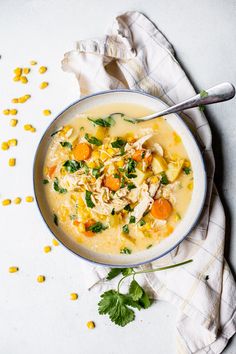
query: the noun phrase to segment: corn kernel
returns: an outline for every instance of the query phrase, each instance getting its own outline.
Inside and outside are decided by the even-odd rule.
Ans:
[[[109,155],[105,152],[102,151],[100,157],[102,161],[104,161],[109,158]]]
[[[21,203],[21,199],[22,198],[18,197],[14,199],[14,204],[20,204]]]
[[[46,72],[47,71],[47,67],[43,66],[42,65],[39,69],[39,73],[42,74]]]
[[[99,155],[100,156],[98,151],[93,151],[92,153],[92,157],[95,159],[99,159]]]
[[[29,131],[31,130],[32,126],[31,124],[25,124],[24,126],[24,130]]]
[[[185,160],[184,163],[184,167],[185,167],[189,168],[190,166],[190,162],[187,160]]]
[[[38,275],[37,280],[37,282],[41,283],[45,281],[45,276],[43,275]]]
[[[23,68],[23,73],[25,74],[29,74],[30,70],[30,68]]]
[[[47,82],[42,82],[39,87],[41,88],[39,89],[44,89],[50,84]]]
[[[17,139],[9,139],[11,140],[7,140],[9,141],[7,142],[9,146],[16,146],[18,142]]]
[[[179,213],[176,213],[175,216],[175,218],[174,218],[177,223],[180,219],[181,221],[181,217]]]
[[[88,323],[87,321],[87,325],[88,329],[94,329],[95,327],[95,323],[93,321],[89,321]]]
[[[51,247],[49,246],[45,246],[43,250],[44,250],[45,253],[47,253],[51,252]]]
[[[25,201],[29,203],[34,201],[34,198],[31,196],[27,196],[25,199]]]
[[[20,79],[21,83],[25,84],[28,83],[28,80],[26,76],[21,76]]]
[[[76,293],[71,293],[70,295],[70,299],[73,300],[73,301],[78,299],[78,294]]]
[[[145,228],[146,230],[150,230],[151,228],[151,227],[150,223],[146,223]]]
[[[124,160],[119,160],[121,161],[117,161],[116,165],[118,166],[116,167],[121,167],[121,169],[124,165]]]
[[[59,242],[55,239],[54,240],[53,238],[52,243],[54,246],[59,246]]]
[[[33,126],[30,130],[30,132],[34,133],[35,131],[36,133],[36,128],[34,127]]]
[[[9,144],[7,142],[3,142],[1,145],[1,149],[4,150],[8,150],[9,148]]]
[[[10,158],[8,162],[8,165],[11,167],[15,166],[16,163],[16,159],[14,158]]]
[[[2,201],[2,205],[5,206],[7,206],[11,204],[11,200],[10,199],[6,199]]]
[[[37,61],[33,60],[31,60],[30,63],[30,65],[34,65],[32,66],[37,65]]]
[[[11,119],[10,122],[10,126],[15,127],[17,125],[18,121],[17,119]]]
[[[20,81],[21,76],[16,76],[12,78],[14,79],[13,80],[17,82],[18,81]]]
[[[115,152],[115,150],[111,148],[108,148],[107,151],[108,154],[112,156],[113,156],[113,155]]]
[[[89,168],[95,168],[96,167],[96,163],[92,161],[90,162],[88,162],[87,165]]]
[[[79,223],[78,227],[78,231],[82,233],[86,231],[85,226],[83,223]]]
[[[11,268],[10,266],[8,270],[9,272],[10,273],[14,273],[19,271],[19,268],[15,266],[11,266]]]
[[[19,112],[15,109],[11,109],[10,111],[10,115],[15,115]]]
[[[4,115],[9,115],[10,114],[10,110],[8,109],[4,109],[3,112]]]
[[[13,72],[17,75],[15,76],[21,76],[22,74],[22,68],[18,67],[16,69],[15,68]]]
[[[84,202],[82,198],[83,197],[78,197],[77,204],[78,202],[78,206],[83,207],[85,206]]]
[[[18,103],[18,98],[14,98],[10,101],[13,103]]]
[[[173,132],[174,141],[176,144],[181,143],[182,140],[181,139],[179,135],[175,132]]]
[[[45,109],[44,111],[43,109],[43,113],[46,117],[47,116],[51,115],[51,111],[49,109]]]
[[[192,190],[193,188],[193,182],[190,182],[187,186],[189,190]]]
[[[30,97],[31,99],[31,95],[29,94],[27,94],[23,96],[27,101]]]

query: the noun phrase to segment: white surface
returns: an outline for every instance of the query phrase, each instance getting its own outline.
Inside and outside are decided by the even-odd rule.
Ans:
[[[175,47],[179,59],[191,76],[198,88],[206,88],[219,82],[228,80],[236,83],[235,57],[236,53],[236,31],[235,26],[236,4],[235,0],[195,1],[151,0],[147,2],[136,0],[119,1],[115,0],[91,1],[80,0],[58,1],[20,0],[0,1],[0,21],[1,25],[0,38],[2,58],[0,62],[0,111],[10,106],[10,99],[25,93],[31,93],[33,98],[25,104],[19,106],[19,124],[15,129],[8,126],[9,117],[1,115],[0,128],[0,142],[15,137],[19,140],[19,146],[6,152],[0,151],[0,198],[30,195],[32,191],[32,159],[39,138],[51,119],[66,105],[77,99],[77,85],[74,77],[60,71],[60,61],[64,52],[71,49],[74,41],[78,39],[102,35],[111,18],[118,12],[133,9],[142,11],[152,19],[166,35]],[[108,319],[97,315],[97,306],[98,294],[87,292],[84,280],[80,270],[81,261],[60,246],[47,255],[42,252],[43,246],[51,243],[51,237],[41,220],[35,204],[23,204],[0,209],[1,226],[0,271],[0,353],[7,354],[53,354],[76,353],[121,354],[146,353],[171,354],[175,352],[174,336],[176,310],[168,304],[158,303],[148,310],[137,314],[137,321],[123,329],[111,325]],[[236,143],[235,126],[236,100],[230,102],[210,107],[207,112],[214,130],[214,142],[217,155],[217,178],[219,187],[223,191],[228,208],[232,213],[236,209],[235,188],[236,157],[232,150]],[[23,85],[12,82],[12,69],[17,66],[26,66],[30,59],[35,59],[49,67],[48,73],[43,76],[33,75],[28,85]],[[235,226],[233,222],[231,237],[229,228],[226,239],[227,254],[235,269]],[[23,131],[22,127],[24,123],[32,123],[37,129],[36,135]],[[50,87],[44,91],[37,90],[38,83],[44,79],[50,81]],[[236,349],[236,337],[225,350],[225,354],[234,354]],[[8,157],[17,157],[17,165],[14,169],[7,166]],[[16,274],[8,274],[7,270],[10,265],[20,266],[20,272]],[[73,302],[69,300],[69,293],[77,290],[80,296],[78,301]],[[86,322],[91,319],[98,325],[94,331],[89,331],[86,327]],[[43,284],[38,284],[35,277],[39,274],[45,274],[48,280]],[[44,117],[40,112],[45,108],[50,108],[54,114],[50,117]]]

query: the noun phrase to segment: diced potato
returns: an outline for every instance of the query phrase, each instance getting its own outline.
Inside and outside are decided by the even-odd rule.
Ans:
[[[155,154],[152,161],[152,169],[155,174],[158,174],[162,172],[167,170],[168,166],[164,158],[161,156],[157,154]]]
[[[100,127],[97,127],[95,135],[96,138],[103,141],[103,140],[107,134],[107,129],[103,127],[99,126]]]
[[[184,163],[184,159],[180,159],[174,162],[170,162],[168,165],[168,169],[165,172],[169,181],[171,182],[175,181],[178,177],[182,169]]]
[[[115,214],[116,215],[110,215],[110,226],[112,227],[116,227],[118,226],[120,222],[120,218],[119,215]]]
[[[133,182],[137,185],[141,185],[143,183],[146,178],[150,177],[150,174],[153,174],[150,172],[144,172],[138,169],[136,169],[135,173],[137,176],[137,177],[133,179]]]

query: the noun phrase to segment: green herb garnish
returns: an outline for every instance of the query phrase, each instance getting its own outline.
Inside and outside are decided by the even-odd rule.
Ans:
[[[92,225],[88,227],[88,230],[92,231],[94,233],[98,233],[102,232],[102,231],[107,229],[108,227],[104,225],[100,222],[97,222]]]
[[[161,184],[165,185],[169,184],[169,182],[166,174],[164,173],[166,172],[162,172],[161,175],[161,181],[160,179]]]
[[[65,166],[66,171],[70,173],[74,173],[80,169],[84,166],[84,162],[82,161],[71,160],[67,160],[63,165],[64,168]]]
[[[70,149],[71,151],[72,149],[72,144],[70,142],[64,141],[66,142],[60,142],[60,143],[62,147],[66,147]]]
[[[127,142],[120,138],[117,138],[117,140],[111,143],[112,147],[114,148],[118,148],[120,149],[125,146],[126,143]]]
[[[90,136],[86,133],[84,137],[85,137],[85,138],[89,143],[97,146],[101,146],[102,145],[102,141],[93,136],[89,137]]]
[[[130,216],[129,224],[130,223],[131,224],[136,222],[136,220],[135,216]]]
[[[96,125],[103,127],[110,127],[115,125],[115,120],[111,117],[113,116],[109,116],[105,118],[92,119],[90,118],[87,119],[92,122]]]
[[[135,271],[133,268],[114,268],[109,272],[107,276],[107,280],[111,280],[118,276],[122,274],[123,276],[119,281],[116,290],[110,290],[105,292],[101,295],[101,299],[98,305],[98,310],[100,315],[108,315],[111,321],[118,325],[124,327],[135,319],[134,307],[139,310],[146,309],[152,305],[152,301],[144,290],[134,278],[137,275],[146,273],[150,273],[169,269],[188,264],[193,260],[189,260],[184,262],[183,262],[159,268],[156,268],[148,270]],[[128,293],[124,294],[120,292],[120,288],[123,281],[130,276],[134,277],[129,287]],[[129,254],[132,252],[128,249],[124,248],[122,253]]]
[[[151,244],[146,247],[148,249],[149,249],[154,245]]]
[[[140,226],[142,226],[146,224],[146,221],[143,219],[141,219],[139,223]]]
[[[123,120],[133,124],[136,124],[138,122],[134,119],[130,118],[131,119],[125,118],[123,118]]]
[[[93,168],[92,170],[92,174],[96,179],[100,177],[101,176],[101,172],[100,171],[102,167],[96,167],[98,168]]]
[[[134,172],[135,172],[137,164],[136,161],[131,158],[128,159],[127,168],[127,172],[128,174]]]
[[[183,170],[186,175],[189,175],[191,172],[191,168],[187,167],[184,167]]]
[[[116,173],[112,176],[115,178],[120,178],[120,175]]]
[[[129,248],[125,247],[119,251],[121,252],[119,253],[124,254],[131,254],[132,252]]]
[[[204,90],[201,90],[200,92],[200,96],[201,98],[205,98],[208,97],[208,92]]]
[[[113,208],[111,212],[111,215],[115,215],[115,208]]]
[[[55,177],[53,185],[53,187],[55,191],[61,193],[59,194],[63,194],[67,192],[67,189],[60,187],[58,178],[56,177]]]
[[[46,179],[43,179],[43,184],[45,185],[49,183],[50,182]]]
[[[122,229],[123,233],[124,233],[128,234],[129,232],[129,228],[127,224],[123,226]]]
[[[55,214],[53,214],[53,220],[56,226],[58,226],[58,216]]]
[[[128,190],[131,190],[137,188],[133,183],[129,183],[127,186]]]
[[[125,186],[125,179],[123,176],[121,179],[121,188],[124,188]]]
[[[124,210],[129,211],[127,212],[133,211],[133,210],[130,205],[131,204],[129,204],[125,206],[124,209]]]
[[[137,177],[137,175],[132,173],[128,173],[126,172],[125,174],[127,178],[132,179]]]
[[[85,199],[87,206],[87,207],[92,208],[95,206],[95,205],[92,200],[91,198],[92,194],[92,192],[91,192],[87,190],[86,189],[85,195]]]

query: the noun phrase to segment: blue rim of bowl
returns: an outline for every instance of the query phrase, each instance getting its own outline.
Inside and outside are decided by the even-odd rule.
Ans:
[[[114,90],[110,90],[100,91],[90,95],[85,96],[75,101],[69,105],[56,116],[46,129],[41,138],[39,142],[34,156],[33,165],[33,185],[34,193],[38,209],[42,218],[47,226],[49,230],[53,235],[64,247],[75,255],[84,260],[92,264],[104,266],[114,268],[123,268],[136,267],[151,263],[165,256],[169,253],[173,251],[189,234],[193,230],[199,219],[203,210],[204,205],[206,197],[207,189],[207,175],[204,160],[198,144],[196,139],[187,125],[181,117],[177,114],[173,112],[177,119],[181,121],[189,132],[193,139],[196,146],[199,151],[199,155],[202,163],[204,174],[204,193],[202,203],[196,216],[188,231],[184,235],[176,244],[160,255],[153,258],[149,260],[132,264],[123,265],[119,264],[112,264],[104,263],[92,260],[81,255],[77,253],[71,248],[70,248],[63,243],[51,229],[43,215],[39,203],[36,192],[35,179],[35,171],[36,159],[38,152],[40,146],[43,139],[47,132],[57,119],[69,109],[73,106],[89,98],[106,94],[110,94],[114,93],[125,92],[143,95],[149,97],[158,101],[168,107],[168,105],[160,99],[147,93],[143,91],[124,89],[118,89]]]

